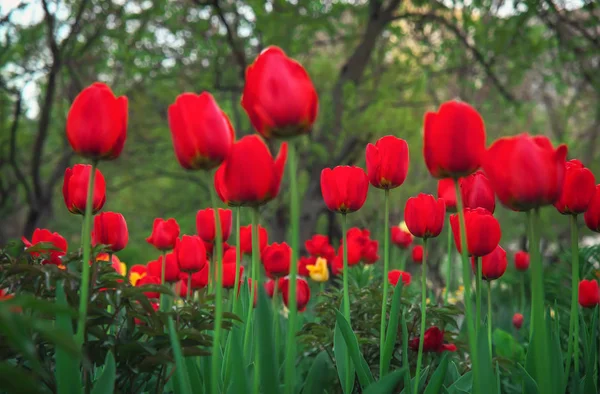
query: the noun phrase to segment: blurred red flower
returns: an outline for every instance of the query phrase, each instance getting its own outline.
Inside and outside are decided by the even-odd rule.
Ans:
[[[585,168],[579,160],[571,160],[565,163],[565,171],[564,184],[559,199],[553,204],[561,214],[579,214],[585,212],[593,199],[596,189],[595,182],[595,178],[593,174],[589,169]]]
[[[405,181],[409,165],[409,150],[408,145],[405,140],[389,135],[381,138],[374,144],[368,143],[366,150],[366,164],[369,181],[375,187],[382,189],[392,189],[401,185]]]

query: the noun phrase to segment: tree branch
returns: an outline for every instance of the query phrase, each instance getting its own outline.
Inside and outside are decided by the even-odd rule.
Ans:
[[[22,110],[22,97],[19,93],[15,106],[13,117],[13,121],[11,126],[9,160],[12,168],[17,179],[24,189],[27,202],[31,204],[33,200],[30,187],[24,174],[18,164],[16,156],[16,137]]]
[[[236,41],[237,34],[232,28],[227,21],[224,13],[219,3],[219,0],[213,0],[213,6],[221,23],[225,26],[226,32],[227,40],[230,46],[234,56],[240,68],[240,76],[243,81],[245,78],[245,72],[247,65],[247,63],[243,48],[238,47],[237,40]],[[195,0],[196,5],[200,5],[203,3],[199,0]]]

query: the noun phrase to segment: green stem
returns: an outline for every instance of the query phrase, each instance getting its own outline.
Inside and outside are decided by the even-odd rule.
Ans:
[[[422,263],[421,286],[421,327],[417,360],[414,390],[414,394],[418,393],[418,389],[419,385],[421,369],[424,341],[424,336],[426,325],[426,271],[427,249],[427,238],[424,238],[423,243],[423,258]]]
[[[446,285],[446,291],[444,297],[444,304],[447,305],[448,303],[448,296],[451,291],[452,277],[452,234],[449,217],[448,215],[447,226],[447,262]]]
[[[487,315],[488,343],[489,347],[490,361],[492,358],[492,305],[491,300],[492,298],[491,281],[488,281],[488,293],[487,302],[488,310]]]
[[[571,359],[571,355],[573,356],[574,366],[574,380],[576,383],[579,378],[579,323],[578,295],[579,277],[579,262],[578,239],[578,234],[577,219],[576,215],[572,215],[570,220],[571,228],[572,280],[572,293],[570,317],[568,351],[565,373],[565,377],[567,380],[570,372]]]
[[[254,207],[252,210],[252,248],[251,271],[251,280],[250,295],[244,337],[244,344],[243,346],[245,359],[248,360],[249,355],[250,335],[250,324],[252,320],[252,314],[254,307],[254,299],[257,288],[260,284],[258,282],[258,268],[259,260],[258,262],[259,252],[259,235],[258,231],[259,213],[258,208]]]
[[[475,330],[477,337],[479,332],[479,326],[481,325],[482,317],[481,311],[482,291],[482,268],[481,259],[478,257],[474,257],[475,261],[476,271],[476,322]]]
[[[240,281],[240,269],[241,257],[240,234],[240,223],[241,209],[238,205],[235,209],[236,221],[235,227],[236,229],[236,272],[234,288],[234,292],[232,298],[232,311],[237,314],[238,308],[238,304]]]
[[[212,176],[209,177],[207,185],[210,192],[211,202],[213,209],[215,225],[215,242],[216,256],[215,267],[216,275],[215,274],[216,281],[215,286],[216,290],[215,305],[215,324],[212,348],[211,371],[212,375],[211,382],[212,394],[219,394],[220,361],[221,348],[220,337],[221,333],[223,301],[222,286],[222,282],[223,269],[222,265],[223,259],[223,244],[220,217],[218,210],[218,201],[215,188],[212,185]],[[236,278],[240,275],[236,271]]]
[[[521,313],[525,313],[526,303],[526,292],[525,287],[526,275],[523,271],[520,276],[521,276],[520,284],[521,298],[521,306],[520,311]]]
[[[383,351],[385,343],[386,317],[386,312],[388,300],[388,282],[389,260],[389,235],[390,231],[389,226],[389,189],[385,189],[384,227],[384,265],[382,282],[383,280],[383,292],[381,310],[380,335],[380,377],[383,377],[384,362],[383,361],[384,353]]]
[[[296,147],[294,142],[288,143],[288,165],[290,180],[290,208],[291,234],[290,245],[292,249],[289,278],[289,299],[292,301],[288,303],[289,314],[285,363],[285,392],[288,394],[293,394],[295,386],[296,337],[297,321],[297,299],[296,294],[297,284],[296,280],[297,272],[297,266],[299,247],[299,200],[297,180],[297,156]]]
[[[532,351],[536,361],[535,366],[535,378],[541,393],[549,393],[553,392],[550,382],[551,380],[549,376],[550,371],[549,358],[547,352],[548,345],[545,320],[544,315],[544,288],[543,269],[542,262],[539,251],[539,244],[537,219],[539,214],[537,207],[535,212],[528,211],[530,223],[530,232],[532,279],[532,331],[535,338],[534,345]]]
[[[479,368],[478,352],[476,350],[476,341],[475,330],[472,318],[471,291],[471,269],[468,254],[466,234],[466,228],[462,197],[459,184],[458,179],[455,179],[455,189],[457,201],[457,208],[459,220],[461,247],[462,271],[464,291],[464,299],[468,337],[474,380],[474,393],[479,394],[483,393],[480,385],[484,384],[482,383],[478,372]]]
[[[343,310],[344,316],[351,326],[350,306],[349,291],[349,277],[350,275],[348,267],[347,238],[347,214],[343,212],[342,217],[343,245]],[[351,361],[350,357],[347,357],[346,362],[346,372],[345,382],[346,390],[343,392],[350,393],[352,389],[354,375],[350,373]]]
[[[278,287],[276,284],[274,287],[272,302],[274,334],[275,342],[275,368],[276,366],[275,376],[278,377],[278,373],[280,364],[279,365],[280,342],[280,321],[278,303]]]
[[[90,276],[90,270],[91,240],[92,210],[95,176],[97,161],[94,160],[91,165],[85,210],[82,234],[82,270],[80,294],[79,315],[76,337],[76,341],[79,346],[83,346],[84,338],[89,294]]]
[[[401,271],[405,271],[407,259],[410,252],[409,252],[408,248],[406,249],[401,251],[400,265],[400,269]]]

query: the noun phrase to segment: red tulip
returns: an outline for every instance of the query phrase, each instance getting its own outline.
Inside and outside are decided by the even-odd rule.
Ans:
[[[530,257],[528,253],[524,251],[517,251],[519,252],[515,253],[514,260],[515,268],[520,271],[526,271],[529,267],[530,261]]]
[[[381,138],[377,141],[375,145],[368,143],[366,150],[366,163],[367,171],[370,183],[374,186],[381,189],[392,189],[401,185],[405,181],[409,165],[409,150],[406,141],[396,137],[389,135]]]
[[[217,167],[227,158],[235,137],[233,128],[227,116],[220,108],[210,93],[204,92],[199,95],[191,93],[184,93],[178,96],[175,102],[168,107],[168,120],[175,153],[181,166],[186,169],[200,169],[207,170]]]
[[[444,178],[456,178],[469,175],[479,168],[484,158],[486,135],[483,119],[475,109],[466,103],[455,101],[450,101],[442,104],[437,112],[426,112],[424,120],[424,156],[427,167],[432,176],[439,179]]]
[[[323,169],[321,173],[321,190],[325,203],[330,210],[346,214],[345,213],[353,212],[359,210],[363,205],[366,200],[369,182],[366,174],[362,168],[353,166],[338,166],[332,169],[328,168]]]
[[[250,255],[252,252],[252,226],[250,225],[240,227],[240,247],[242,254],[246,254]],[[258,225],[259,243],[260,253],[267,246],[268,240],[268,234],[266,229],[260,225]]]
[[[305,247],[308,252],[311,256],[318,257],[322,257],[328,260],[332,259],[335,255],[335,250],[329,241],[329,237],[325,235],[315,234],[313,237],[305,242]]]
[[[523,321],[524,319],[522,314],[520,313],[516,313],[513,315],[512,322],[513,324],[516,329],[520,329],[522,327]]]
[[[191,273],[200,271],[206,264],[206,251],[202,240],[197,236],[183,235],[180,242],[178,241],[174,251],[176,255],[180,270],[186,272]]]
[[[424,249],[422,245],[415,245],[412,250],[412,259],[414,263],[420,264],[422,263],[424,255]]]
[[[404,286],[408,286],[409,285],[411,281],[411,277],[410,273],[401,271],[399,270],[392,270],[388,272],[388,280],[391,285],[395,287],[400,279]]]
[[[275,286],[275,280],[271,279],[269,279],[264,283],[265,290],[269,298],[272,298],[274,294]],[[251,283],[251,279],[249,277],[249,283]]]
[[[560,196],[563,186],[565,174],[565,160],[567,153],[566,145],[561,145],[555,150],[547,137],[541,136],[532,137],[526,134],[522,134],[517,136],[501,138],[495,141],[487,151],[484,162],[483,167],[498,198],[506,206],[517,211],[526,211],[533,208],[555,203]]]
[[[506,251],[498,245],[493,252],[481,257],[478,263],[482,265],[482,279],[489,281],[500,278],[505,272],[507,267],[507,258]],[[478,271],[475,265],[475,257],[471,257],[471,263],[474,274]]]
[[[196,218],[196,226],[199,237],[204,241],[210,243],[215,242],[215,220],[214,211],[211,207],[206,209],[198,210]],[[218,208],[222,238],[223,242],[227,241],[231,233],[232,221],[232,214],[231,210]]]
[[[446,212],[457,212],[456,204],[457,204],[455,183],[454,179],[450,178],[445,178],[438,181],[437,193],[438,199],[444,200],[446,207]]]
[[[296,294],[297,308],[298,312],[303,312],[310,299],[310,288],[307,281],[302,278],[297,278]],[[278,287],[281,292],[283,299],[285,305],[288,306],[289,294],[289,281],[290,281],[288,277],[284,277],[279,279]]]
[[[53,233],[46,229],[37,228],[33,234],[30,242],[23,237],[22,240],[26,247],[29,248],[38,244],[39,243],[45,243],[53,245],[53,249],[49,250],[42,250],[34,252],[29,252],[32,257],[37,258],[41,255],[48,257],[42,260],[42,264],[53,264],[58,266],[62,265],[61,257],[65,255],[68,247],[67,242],[61,235],[56,232]]]
[[[583,307],[588,308],[592,308],[600,303],[600,294],[597,280],[581,280],[578,287],[579,295],[579,304]]]
[[[147,266],[141,265],[135,265],[130,268],[129,273],[129,279],[130,283],[132,286],[136,286],[137,282],[142,278],[147,275]]]
[[[423,337],[423,352],[436,352],[440,353],[444,351],[449,351],[453,352],[457,350],[456,346],[453,344],[444,344],[444,332],[437,327],[433,326],[426,330]],[[418,351],[419,347],[419,338],[417,337],[409,340],[409,345],[413,351]]]
[[[406,225],[413,236],[421,238],[427,238],[436,237],[440,234],[444,224],[445,218],[445,202],[441,199],[437,200],[431,195],[421,193],[416,197],[412,197],[407,200],[404,213]]]
[[[298,275],[303,276],[309,276],[310,273],[306,267],[308,265],[315,265],[317,258],[316,256],[303,256],[299,258],[298,263],[298,272],[297,270]]]
[[[143,287],[146,285],[160,285],[161,283],[161,278],[159,277],[147,275],[139,279],[136,284],[136,287]],[[147,298],[156,299],[160,297],[160,293],[157,291],[148,291],[144,292],[144,294]]]
[[[269,277],[281,277],[289,274],[291,258],[291,249],[288,244],[284,242],[285,243],[274,243],[265,247],[261,253],[261,259],[266,272]]]
[[[559,199],[553,204],[561,214],[579,214],[585,212],[590,204],[596,192],[595,178],[592,172],[583,166],[581,162],[577,160],[571,160],[565,163],[565,171],[564,184]]]
[[[287,57],[285,53],[278,47],[271,46],[264,50],[246,70],[246,81],[243,92],[241,103],[256,131],[265,137],[287,137],[309,133],[316,118],[318,110],[318,99],[316,91],[309,76],[300,63]]]
[[[482,171],[478,171],[468,176],[460,179],[460,189],[464,207],[473,209],[481,207],[487,210],[491,213],[494,213],[495,207],[495,195],[489,180]]]
[[[175,293],[181,298],[186,298],[188,293],[188,289],[186,281],[180,279],[176,282],[175,287]]]
[[[231,289],[235,287],[236,268],[236,264],[222,264],[222,287],[227,289]],[[243,275],[244,270],[244,266],[240,264],[239,269],[239,276],[240,281]]]
[[[406,229],[400,226],[395,226],[391,228],[391,239],[392,243],[402,249],[407,249],[411,245],[413,241],[413,237],[411,233]],[[406,227],[406,223],[403,223],[405,228]]]
[[[125,248],[128,242],[128,231],[126,222],[122,214],[113,212],[104,212],[94,217],[94,226],[92,236],[92,241],[94,245],[101,244],[108,245],[111,252],[117,252]]]
[[[282,143],[278,156],[274,159],[264,141],[257,134],[244,137],[233,144],[230,154],[226,161],[220,166],[215,175],[215,188],[222,201],[231,206],[260,206],[273,199],[278,195],[287,155],[287,143]]]
[[[591,201],[584,215],[584,219],[586,224],[589,229],[596,232],[600,232],[600,184],[596,186],[596,187],[594,196]]]
[[[171,252],[166,255],[165,272],[165,281],[171,283],[177,282],[179,278],[180,270],[177,259],[177,256],[175,252]],[[163,257],[159,256],[157,260],[149,262],[147,265],[147,271],[148,275],[155,276],[162,278]]]
[[[102,159],[108,160],[117,158],[122,151],[126,138],[128,115],[128,102],[127,97],[123,96],[116,98],[108,86],[102,83],[96,82],[82,91],[74,100],[67,117],[66,133],[70,144],[74,151],[82,156],[97,160]]]
[[[71,213],[84,215],[87,201],[87,195],[89,184],[89,179],[91,171],[91,165],[77,164],[65,170],[63,185],[63,195],[66,207]],[[101,210],[105,202],[105,194],[106,190],[105,179],[100,171],[96,168],[94,180],[94,187],[92,205],[92,213],[94,214]]]
[[[205,288],[207,285],[208,287],[210,269],[209,264],[205,264],[203,268],[199,271],[192,273],[191,278],[191,286],[193,290]],[[187,285],[188,281],[189,274],[185,272],[180,272],[179,277],[182,281],[183,280]]]
[[[497,220],[490,212],[483,208],[470,209],[466,208],[464,213],[465,215],[465,220],[468,252],[470,256],[481,257],[493,252],[498,245],[501,237],[501,231],[500,226]],[[457,250],[461,253],[462,247],[460,235],[458,214],[454,214],[450,216],[450,222]]]
[[[379,259],[378,250],[378,241],[374,240],[370,240],[363,249],[362,254],[362,259],[363,263],[368,264],[372,264],[376,263]]]
[[[167,220],[156,218],[153,223],[153,230],[151,235],[145,239],[146,241],[151,244],[157,249],[163,251],[173,249],[180,234],[180,229],[178,224],[175,219],[171,218]]]

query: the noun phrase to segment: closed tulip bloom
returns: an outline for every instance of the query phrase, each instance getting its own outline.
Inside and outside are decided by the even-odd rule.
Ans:
[[[175,252],[171,252],[166,255],[165,272],[165,281],[171,283],[177,282],[179,278],[180,270],[179,265],[177,260],[177,256]],[[157,260],[147,263],[147,269],[148,275],[160,277],[161,279],[162,275],[163,257],[159,256]]]
[[[520,271],[526,271],[529,267],[530,262],[530,258],[529,253],[528,253],[524,251],[519,251],[515,253],[514,260],[514,264],[516,269]]]
[[[494,213],[495,209],[495,195],[489,180],[482,171],[478,171],[468,176],[460,179],[460,188],[463,201],[464,207],[473,209],[481,207],[487,210],[491,213]]]
[[[600,232],[600,184],[596,186],[594,195],[584,215],[584,219],[586,224],[589,229],[595,232]]]
[[[426,112],[424,120],[424,144],[423,151],[426,165],[432,176],[439,179],[444,178],[456,178],[469,175],[479,168],[483,160],[485,152],[486,136],[484,122],[478,112],[468,104],[457,101],[449,101],[442,104],[437,112]]]
[[[330,210],[342,213],[348,213],[356,211],[362,207],[366,200],[369,182],[366,174],[362,168],[354,166],[338,166],[332,169],[328,168],[323,169],[321,173],[321,191],[326,205]]]
[[[487,210],[482,208],[470,209],[466,208],[464,213],[465,219],[468,253],[470,256],[481,257],[491,253],[497,247],[501,237],[501,231],[500,226],[496,218]],[[459,218],[457,213],[450,216],[450,222],[457,250],[461,253],[462,249],[459,226]]]
[[[117,158],[122,151],[126,138],[128,115],[128,102],[127,97],[123,96],[117,98],[108,86],[102,83],[96,82],[82,91],[74,100],[67,117],[66,131],[68,140],[73,150],[80,155],[94,160],[103,159],[109,160]]]
[[[437,327],[433,326],[426,330],[423,337],[423,352],[436,352],[440,353],[444,351],[448,351],[453,352],[457,350],[456,346],[453,344],[444,344],[444,332]],[[409,345],[412,350],[418,351],[419,347],[419,337],[415,337],[409,341]]]
[[[220,166],[215,175],[215,188],[222,201],[231,206],[261,206],[274,198],[278,195],[287,156],[287,143],[282,143],[277,158],[273,158],[265,142],[258,135],[250,135],[242,138],[233,145],[229,156],[225,162]]]
[[[142,278],[147,275],[147,266],[141,265],[135,265],[130,268],[129,273],[129,279],[130,283],[132,286],[136,286],[137,282]]]
[[[445,202],[441,199],[436,200],[432,195],[420,193],[417,197],[412,197],[408,199],[404,210],[405,222],[411,234],[416,237],[423,238],[427,238],[436,237],[440,234],[444,224],[445,218]]]
[[[406,178],[409,165],[409,150],[406,141],[396,137],[389,135],[381,138],[374,144],[368,143],[366,150],[366,164],[369,181],[374,187],[382,189],[392,189],[402,185]]]
[[[595,179],[594,175],[589,169],[585,168],[581,162],[577,160],[571,160],[565,163],[565,174],[564,183],[560,197],[554,205],[560,213],[573,215],[583,213],[587,210],[596,192]]]
[[[348,266],[352,266],[360,263],[363,257],[363,246],[358,239],[350,239],[349,237],[348,242],[347,252],[348,262]],[[343,243],[339,245],[337,257],[338,255],[340,259],[340,263],[343,262],[343,247]]]
[[[261,259],[266,272],[269,277],[281,277],[289,274],[291,258],[291,249],[289,245],[285,243],[274,243],[265,247],[261,253]]]
[[[307,281],[301,278],[297,278],[296,292],[297,310],[301,312],[305,311],[307,305],[310,299],[310,288]],[[279,279],[278,285],[282,295],[285,306],[288,307],[289,295],[289,283],[290,279],[288,277],[284,277]]]
[[[521,328],[523,324],[524,318],[522,314],[520,313],[515,313],[513,316],[512,321],[513,325],[517,330]]]
[[[413,237],[407,227],[404,221],[398,226],[394,226],[390,228],[391,236],[391,242],[395,245],[401,249],[407,249],[411,245],[413,241]]]
[[[456,212],[457,210],[456,206],[457,202],[456,195],[455,183],[454,179],[450,178],[446,178],[438,180],[437,193],[438,199],[444,200],[446,207],[446,212]]]
[[[211,243],[215,241],[215,220],[214,211],[211,207],[206,209],[198,210],[196,218],[196,226],[198,235],[203,241]],[[219,208],[218,210],[220,221],[222,240],[224,243],[228,239],[231,233],[232,221],[232,210]]]
[[[494,251],[486,255],[482,256],[478,263],[482,265],[482,279],[489,281],[500,278],[505,272],[507,267],[507,256],[506,252],[499,244],[494,250]],[[478,271],[475,265],[475,258],[471,256],[471,263],[474,274]]]
[[[242,254],[251,255],[252,251],[252,226],[250,225],[240,227],[240,247]],[[266,229],[260,225],[258,225],[259,243],[260,253],[267,246],[268,240],[268,234]]]
[[[71,213],[84,215],[87,201],[87,195],[89,184],[89,179],[91,171],[91,165],[77,164],[70,168],[65,169],[63,184],[63,195],[66,207]],[[106,190],[105,179],[100,171],[97,168],[95,171],[93,196],[92,203],[92,213],[94,214],[101,210],[106,200],[105,197]]]
[[[157,249],[163,251],[173,249],[180,234],[180,229],[178,224],[175,219],[171,218],[167,220],[156,218],[153,223],[153,230],[151,235],[145,239]]]
[[[206,264],[206,251],[202,240],[197,236],[183,235],[180,241],[178,241],[174,252],[176,255],[180,270],[189,273],[199,272]]]
[[[104,212],[94,217],[94,224],[92,236],[92,241],[94,245],[101,244],[108,245],[111,252],[117,252],[124,249],[128,242],[128,231],[126,222],[122,214],[113,212]]]
[[[309,133],[316,118],[318,110],[318,97],[310,77],[300,63],[290,58],[278,47],[270,46],[261,53],[247,69],[244,88],[241,103],[256,131],[267,138],[273,137],[289,137]]]
[[[317,259],[314,265],[307,265],[306,267],[309,273],[311,279],[316,282],[324,282],[328,281],[329,277],[329,272],[327,264],[327,260],[323,258],[317,258]]]
[[[235,287],[236,267],[236,263],[232,264],[222,264],[222,287],[227,289],[231,289]],[[239,274],[240,282],[243,275],[244,270],[244,266],[240,264],[239,269]]]
[[[327,260],[332,259],[335,255],[335,250],[330,243],[328,236],[319,234],[315,234],[313,237],[305,242],[305,247],[308,253],[312,256],[319,257],[323,257]]]
[[[233,128],[227,116],[218,105],[211,94],[206,91],[198,95],[191,93],[184,93],[178,96],[175,102],[168,107],[168,120],[175,153],[178,161],[183,168],[195,170],[200,169],[207,170],[217,167],[227,158],[235,137]]]
[[[38,244],[39,243],[49,243],[55,248],[51,250],[43,250],[29,253],[32,257],[37,258],[41,256],[47,257],[42,260],[42,264],[53,264],[58,266],[62,265],[62,258],[66,253],[68,245],[64,237],[56,232],[53,233],[46,229],[37,228],[32,235],[31,242],[22,236],[22,240],[26,248],[29,248]]]
[[[210,268],[209,264],[205,264],[203,268],[199,271],[195,272],[191,274],[191,284],[192,290],[202,289],[208,286],[209,280]],[[187,284],[189,275],[187,272],[180,272],[179,277],[182,280]]]
[[[388,280],[391,285],[395,287],[399,281],[400,279],[401,283],[405,286],[409,285],[411,281],[411,277],[410,273],[401,271],[402,270],[392,270],[388,272]]]
[[[181,298],[186,298],[188,293],[188,291],[187,282],[183,280],[178,280],[175,285],[175,294],[176,294]]]
[[[372,264],[376,263],[379,259],[378,250],[378,241],[374,240],[369,240],[369,242],[367,243],[363,249],[362,255],[362,259],[363,263],[368,264]]]
[[[589,308],[593,308],[600,303],[600,295],[598,283],[596,280],[581,280],[579,284],[579,303],[582,307]]]
[[[565,176],[565,160],[567,153],[567,145],[560,145],[557,149],[553,148],[549,138],[542,136],[530,136],[525,133],[517,136],[501,138],[494,142],[487,151],[483,165],[484,170],[498,198],[505,206],[516,211],[525,211],[538,207],[553,204],[557,201],[561,194]]]
[[[423,260],[424,254],[424,249],[422,245],[415,245],[412,250],[412,259],[414,263],[421,264]]]
[[[160,277],[159,277],[147,275],[137,281],[136,286],[137,287],[143,287],[147,285],[160,285],[161,281]],[[156,299],[160,297],[160,293],[157,291],[147,291],[143,293],[147,298],[154,299]]]

